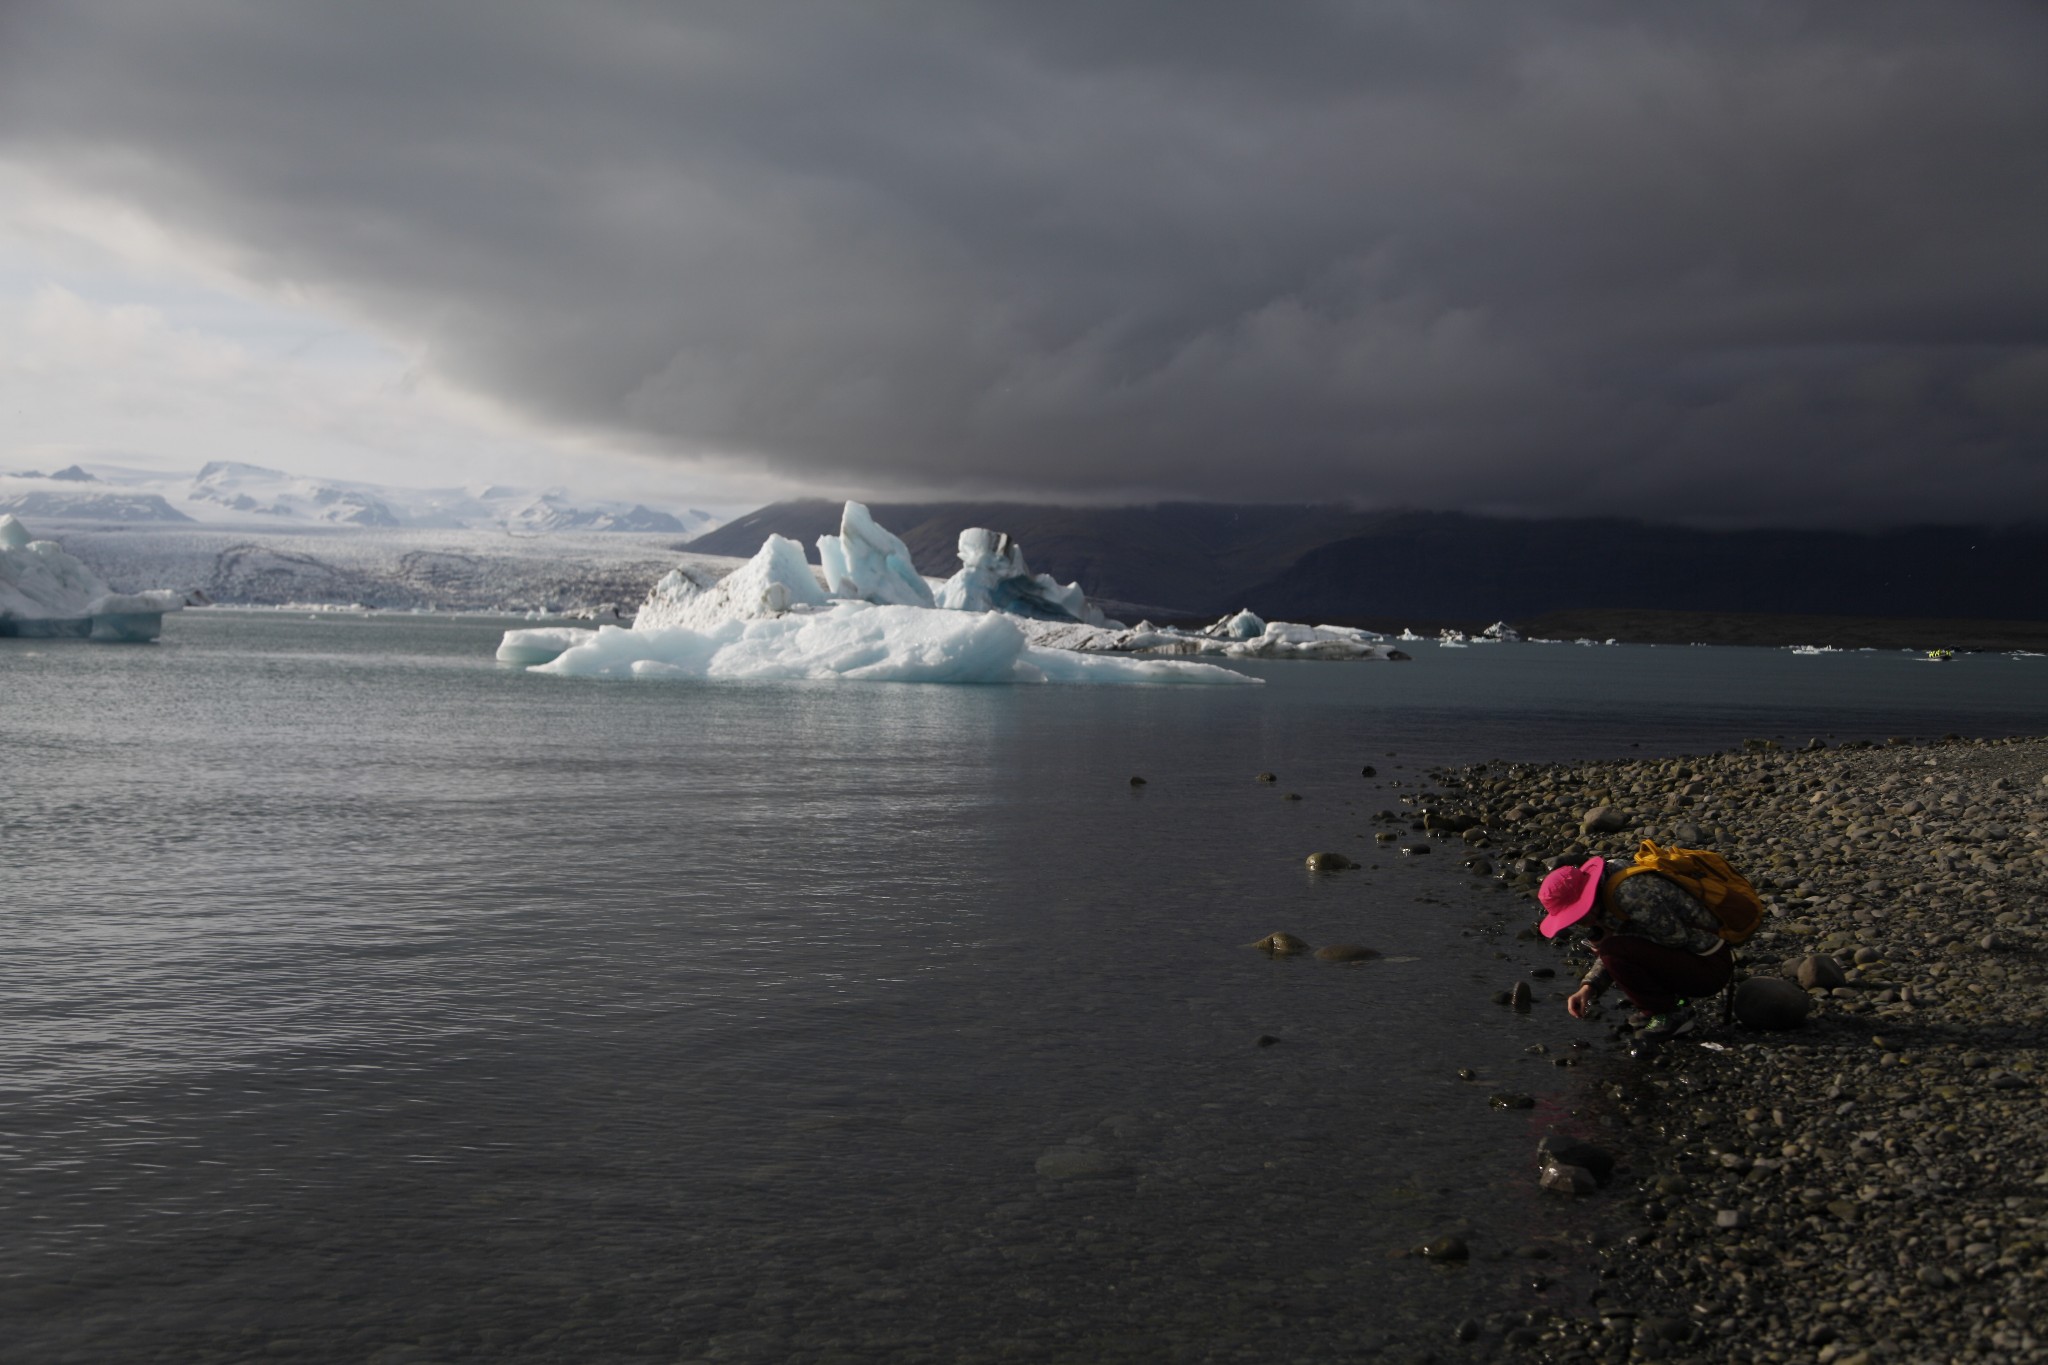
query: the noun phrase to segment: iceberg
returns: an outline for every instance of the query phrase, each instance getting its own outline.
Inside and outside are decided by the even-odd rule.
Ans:
[[[818,538],[820,567],[814,571],[796,542],[771,534],[752,558],[723,578],[685,565],[656,582],[629,628],[538,628],[505,632],[496,657],[503,663],[557,676],[712,679],[834,679],[944,683],[1156,683],[1241,684],[1261,681],[1225,668],[1169,656],[1206,656],[1228,659],[1401,660],[1410,657],[1370,630],[1265,621],[1243,609],[1199,631],[1112,622],[1087,600],[1082,587],[1029,571],[1021,546],[1001,531],[969,527],[957,540],[961,569],[935,591],[916,571],[905,542],[876,524],[865,505],[846,503],[839,533]]]
[[[1408,660],[1411,656],[1386,642],[1385,637],[1370,631],[1346,627],[1262,621],[1247,611],[1238,613],[1197,631],[1140,623],[1137,627],[1120,628],[1031,621],[1020,623],[1035,645],[1090,653],[1211,656],[1238,659],[1272,659],[1333,661]],[[1254,622],[1259,628],[1255,635],[1238,635]]]
[[[937,605],[948,610],[985,612],[992,611],[1033,619],[1103,626],[1109,624],[1101,611],[1088,603],[1079,583],[1060,585],[1050,574],[1031,575],[1021,547],[1006,534],[983,528],[968,528],[959,535],[956,548],[963,567],[936,592]]]
[[[829,596],[795,542],[772,534],[752,559],[719,581],[688,567],[672,571],[654,585],[630,628],[550,627],[505,631],[496,656],[503,663],[557,676],[692,679],[832,679],[942,683],[1131,683],[1256,684],[1259,680],[1212,665],[1096,657],[1045,647],[1026,638],[1023,618],[996,611],[972,612],[851,596],[862,585],[881,596],[904,596],[909,560],[902,544],[849,504],[844,533],[824,564],[843,592]]]
[[[1208,628],[1202,633],[1220,638],[1235,640],[1249,640],[1261,637],[1267,629],[1267,623],[1248,609],[1243,609],[1233,615],[1227,616]]]
[[[32,539],[24,525],[11,514],[0,514],[0,636],[67,637],[117,642],[140,642],[157,639],[164,614],[184,607],[185,595],[173,590],[155,590],[139,593],[116,593],[88,567],[53,541]]]
[[[936,604],[932,588],[917,571],[905,542],[876,523],[864,504],[849,501],[844,505],[840,535],[822,535],[817,542],[825,584],[835,596],[881,604],[933,608]]]
[[[1013,619],[999,613],[970,613],[842,599],[821,610],[791,610],[780,615],[729,619],[698,630],[684,626],[537,630],[507,632],[497,657],[515,664],[560,645],[553,657],[529,670],[557,676],[623,678],[880,681],[959,684],[1116,683],[1257,684],[1260,680],[1213,665],[1083,655],[1031,645]]]
[[[678,567],[656,583],[635,618],[635,628],[656,629],[676,627],[703,630],[729,620],[744,620],[774,617],[799,608],[821,608],[831,600],[812,573],[799,544],[779,535],[770,535],[755,556],[723,579],[713,580],[701,571]]]

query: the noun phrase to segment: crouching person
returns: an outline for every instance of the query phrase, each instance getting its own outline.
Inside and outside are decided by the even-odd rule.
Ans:
[[[1642,1036],[1658,1038],[1679,1034],[1696,1023],[1696,1012],[1688,1002],[1709,998],[1727,986],[1733,973],[1732,934],[1725,932],[1726,920],[1684,883],[1700,884],[1696,878],[1675,879],[1650,865],[1657,859],[1646,855],[1630,866],[1597,857],[1552,871],[1539,887],[1538,898],[1546,913],[1539,929],[1548,938],[1572,928],[1583,934],[1598,960],[1565,1003],[1570,1015],[1583,1019],[1611,982],[1648,1018],[1641,1024]]]

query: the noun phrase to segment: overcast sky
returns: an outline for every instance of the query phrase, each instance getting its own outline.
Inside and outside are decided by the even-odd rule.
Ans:
[[[660,486],[737,502],[798,490],[853,495],[1328,500],[1541,514],[1590,511],[1778,524],[2048,518],[2048,10],[2036,3],[1442,3],[1055,0],[717,4],[0,0],[0,465],[72,451],[236,457],[418,482],[575,469],[614,491]]]

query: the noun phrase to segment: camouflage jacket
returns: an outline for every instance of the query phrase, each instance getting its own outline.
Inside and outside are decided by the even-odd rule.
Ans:
[[[1718,950],[1724,942],[1719,936],[1720,922],[1711,910],[1676,883],[1660,875],[1648,873],[1627,878],[1614,888],[1614,897],[1628,917],[1624,924],[1601,923],[1588,933],[1589,941],[1605,934],[1623,934],[1645,938],[1654,943],[1704,956]],[[1605,966],[1597,957],[1580,983],[1591,988],[1596,996],[1605,990],[1611,978]],[[1606,876],[1612,876],[1622,868],[1611,864]]]

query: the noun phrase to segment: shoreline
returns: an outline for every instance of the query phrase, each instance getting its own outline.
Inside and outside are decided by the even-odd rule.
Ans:
[[[1721,850],[1765,897],[1767,921],[1738,954],[1740,976],[1791,976],[1802,959],[1825,954],[1844,968],[1841,985],[1812,987],[1805,1027],[1768,1033],[1720,1023],[1719,1000],[1701,1010],[1703,1029],[1637,1061],[1620,1054],[1584,1092],[1572,1135],[1616,1148],[1628,1173],[1599,1194],[1623,1234],[1595,1252],[1601,1284],[1584,1304],[1498,1318],[1477,1344],[1536,1349],[1552,1359],[1619,1360],[1635,1355],[1853,1365],[1888,1359],[2048,1359],[2048,1127],[2041,1123],[2042,1079],[2048,1072],[2048,994],[2043,971],[2048,895],[2048,738],[2017,738],[1784,751],[1762,740],[1734,753],[1545,765],[1493,763],[1437,771],[1436,809],[1479,817],[1466,862],[1528,895],[1556,856],[1630,856],[1642,837]],[[1555,949],[1526,929],[1521,944],[1560,969],[1535,1008],[1558,1011],[1586,957]],[[1612,992],[1587,1038],[1618,1038],[1627,1002]]]

